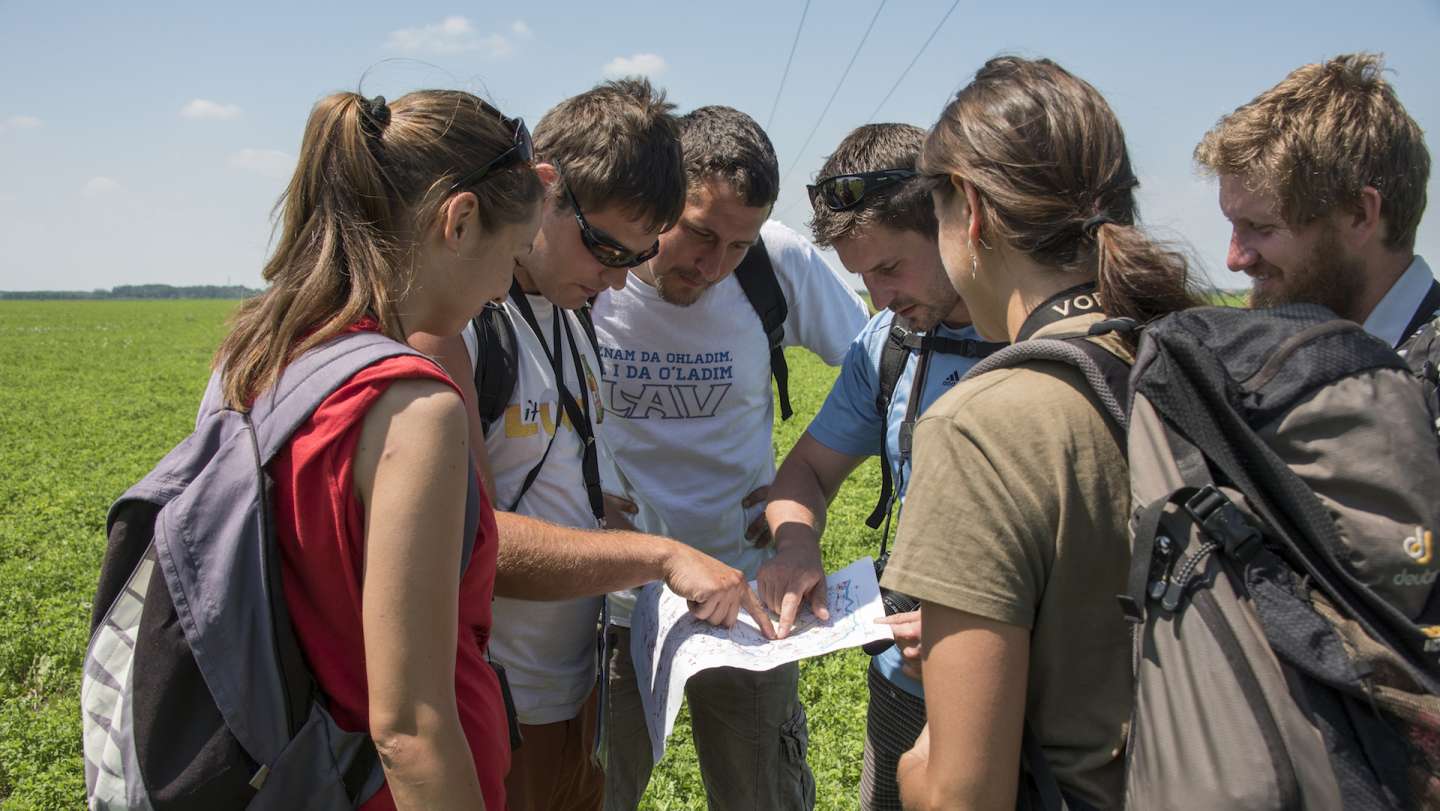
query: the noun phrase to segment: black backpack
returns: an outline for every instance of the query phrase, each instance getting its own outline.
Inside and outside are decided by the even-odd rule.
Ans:
[[[1132,563],[1121,612],[1134,626],[1135,703],[1127,742],[1125,803],[1136,808],[1252,809],[1436,807],[1440,800],[1440,593],[1433,533],[1440,528],[1440,449],[1433,400],[1391,347],[1320,306],[1289,305],[1267,310],[1198,308],[1169,315],[1142,328],[1136,361],[1127,381],[1117,381],[1074,341],[1028,340],[981,363],[972,375],[1034,359],[1066,362],[1080,369],[1125,443],[1130,466]],[[1025,764],[1046,809],[1079,805],[1062,798],[1037,746],[1027,742]]]
[[[518,376],[515,327],[501,304],[489,303],[473,321],[477,337],[477,360],[474,380],[478,396],[478,409],[485,431],[502,416],[513,395]],[[784,323],[788,315],[788,306],[763,242],[758,238],[735,271],[735,276],[764,330],[769,344],[771,369],[779,399],[782,419],[788,420],[793,413],[788,391],[788,368],[783,351]],[[589,304],[576,311],[598,358],[600,354]]]

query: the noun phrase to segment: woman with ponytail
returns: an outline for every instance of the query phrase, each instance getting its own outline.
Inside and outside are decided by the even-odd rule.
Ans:
[[[503,781],[510,757],[506,717],[497,677],[484,660],[496,559],[495,524],[484,492],[473,549],[462,567],[467,490],[467,421],[458,389],[433,361],[412,354],[382,360],[357,373],[325,400],[268,467],[285,602],[300,646],[335,721],[346,730],[367,731],[376,743],[386,782],[363,808],[505,808]],[[541,186],[532,167],[528,130],[479,99],[464,92],[419,91],[393,101],[341,92],[321,100],[311,111],[293,178],[281,199],[278,244],[264,271],[268,290],[241,306],[216,358],[228,407],[244,410],[273,386],[289,361],[345,333],[371,330],[402,344],[413,334],[456,335],[487,300],[505,295],[516,259],[528,252],[537,227]]]
[[[1008,809],[1036,801],[1037,774],[1051,773],[1071,808],[1120,808],[1126,731],[1131,702],[1129,632],[1115,601],[1128,572],[1128,470],[1120,438],[1077,369],[1038,360],[965,380],[936,402],[915,427],[912,483],[884,585],[922,600],[927,729],[897,769],[907,809]],[[1137,226],[1135,179],[1119,122],[1097,90],[1050,61],[1003,57],[990,60],[949,104],[925,141],[919,169],[932,177],[941,253],[948,274],[986,340],[1083,337],[1098,320],[1123,317],[1141,322],[1201,302],[1188,283],[1184,257],[1151,241]],[[1113,334],[1088,339],[1124,363],[1133,360],[1128,338]]]

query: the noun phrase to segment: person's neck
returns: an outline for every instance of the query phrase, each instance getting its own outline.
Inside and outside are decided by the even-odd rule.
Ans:
[[[540,295],[540,291],[538,287],[534,282],[530,270],[523,266],[517,264],[514,271],[514,277],[521,290],[527,294],[534,295]]]
[[[940,325],[953,330],[959,330],[972,325],[972,320],[968,308],[961,298],[954,307],[940,320]]]
[[[653,268],[654,260],[652,259],[632,269],[630,272],[633,276],[652,288],[657,286]]]
[[[1013,286],[1008,295],[1006,315],[1006,327],[1009,340],[1013,343],[1017,338],[1023,325],[1032,312],[1052,296],[1086,281],[1075,274],[1050,269],[1024,257],[1011,256],[1008,260],[1008,278],[1013,280]]]
[[[1414,253],[1409,251],[1402,253],[1383,251],[1367,262],[1367,275],[1370,280],[1365,289],[1364,299],[1355,310],[1359,315],[1357,322],[1363,324],[1409,268],[1414,260]]]

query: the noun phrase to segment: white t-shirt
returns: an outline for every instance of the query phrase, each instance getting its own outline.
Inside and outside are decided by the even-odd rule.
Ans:
[[[763,505],[742,509],[741,500],[757,487],[770,484],[774,476],[772,379],[768,343],[758,317],[732,274],[705,292],[694,304],[684,308],[662,301],[655,288],[631,274],[624,290],[603,292],[595,304],[594,318],[602,355],[602,392],[607,416],[601,431],[623,478],[641,503],[636,523],[643,530],[676,538],[754,577],[771,550],[755,548],[744,536],[746,526],[761,513]],[[808,347],[831,366],[839,366],[868,316],[863,302],[811,243],[773,219],[760,232],[788,305],[784,345]],[[627,625],[633,593],[617,593],[611,597],[611,620]]]
[[[518,377],[507,411],[487,429],[486,447],[495,477],[496,510],[509,510],[527,474],[541,458],[558,424],[559,431],[538,476],[513,512],[566,526],[596,529],[582,475],[582,445],[561,404],[553,368],[538,338],[525,322],[513,300],[507,299],[503,308],[516,329]],[[505,667],[520,721],[528,725],[552,723],[576,718],[595,681],[596,625],[603,602],[601,596],[559,601],[537,601],[495,597],[490,654]],[[579,353],[597,432],[605,419],[599,400],[598,365],[591,343],[574,312],[556,308],[540,295],[527,296],[547,345],[551,342],[553,320],[557,311],[568,321]],[[562,359],[564,378],[577,404],[583,404],[573,357],[562,326],[560,346],[550,348]],[[613,461],[600,446],[601,477],[606,491],[621,492]],[[472,363],[476,363],[477,341],[472,323],[463,334]]]

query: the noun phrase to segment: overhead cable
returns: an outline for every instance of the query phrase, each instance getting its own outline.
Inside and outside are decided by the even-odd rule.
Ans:
[[[938,34],[940,30],[959,4],[960,0],[956,0],[951,6],[922,45],[913,58],[874,110],[866,120],[867,124],[873,122],[880,111],[903,81],[925,51]]]
[[[835,88],[801,147],[797,152],[795,159],[782,178],[781,185],[782,189],[785,181],[794,170],[802,158],[806,149],[816,133],[842,87],[848,75],[888,0],[881,0],[865,32],[840,77]]]
[[[767,132],[773,121],[784,86],[792,65],[793,59],[809,8],[811,0],[806,0],[802,15],[794,37],[787,62],[781,77],[774,101],[765,126]]]

